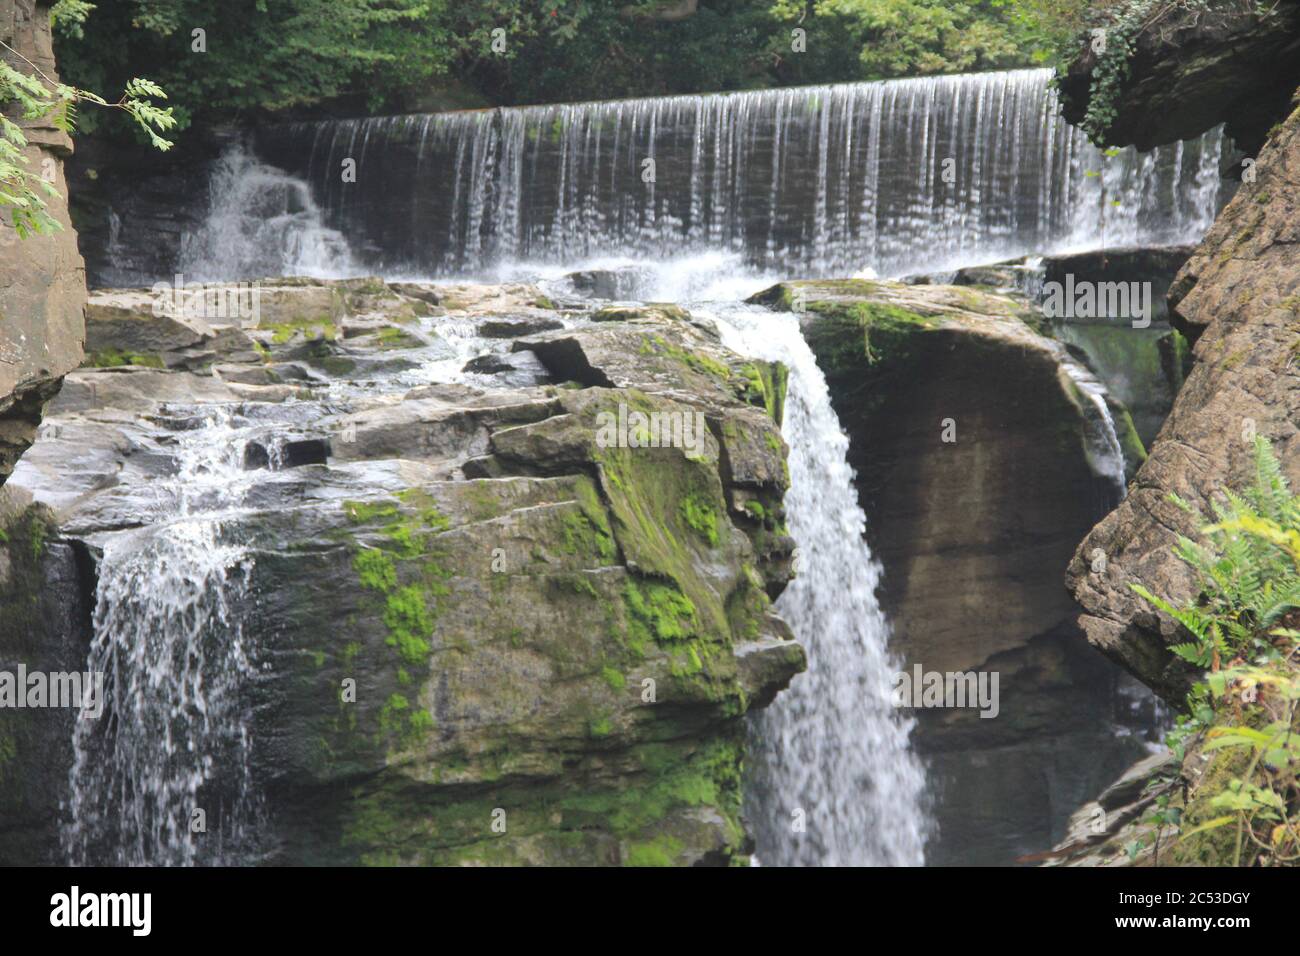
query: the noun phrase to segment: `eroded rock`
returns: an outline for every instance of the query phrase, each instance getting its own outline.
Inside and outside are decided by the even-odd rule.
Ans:
[[[1300,184],[1300,114],[1295,114],[1260,153],[1257,182],[1243,185],[1174,281],[1169,294],[1172,322],[1193,340],[1192,368],[1128,498],[1085,537],[1069,567],[1067,582],[1084,611],[1080,621],[1091,642],[1175,704],[1182,702],[1191,674],[1166,646],[1179,640],[1176,624],[1156,612],[1130,590],[1137,583],[1177,605],[1196,596],[1193,572],[1169,551],[1180,535],[1196,536],[1196,520],[1168,499],[1172,492],[1209,515],[1211,501],[1223,488],[1248,486],[1253,467],[1253,435],[1268,436],[1293,485],[1300,480],[1300,371],[1300,258],[1294,197]]]

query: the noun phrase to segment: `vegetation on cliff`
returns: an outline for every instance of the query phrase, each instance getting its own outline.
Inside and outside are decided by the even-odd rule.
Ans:
[[[1191,639],[1170,648],[1175,655],[1207,672],[1188,697],[1188,711],[1170,739],[1188,785],[1185,798],[1169,794],[1158,799],[1154,818],[1157,840],[1170,828],[1176,837],[1169,862],[1204,865],[1289,865],[1300,861],[1300,737],[1296,725],[1300,686],[1300,497],[1292,494],[1268,440],[1256,438],[1254,485],[1240,495],[1225,491],[1225,501],[1213,503],[1216,520],[1202,529],[1205,544],[1181,537],[1175,553],[1196,571],[1202,589],[1196,599],[1178,608],[1137,584],[1132,589],[1181,624]]]

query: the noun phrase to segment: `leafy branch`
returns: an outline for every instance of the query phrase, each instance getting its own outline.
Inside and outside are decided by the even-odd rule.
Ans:
[[[31,69],[29,73],[21,71],[0,57],[0,104],[8,104],[23,122],[45,119],[55,128],[70,134],[74,129],[78,105],[87,103],[128,113],[149,138],[154,147],[166,151],[173,144],[162,135],[175,126],[172,108],[155,106],[154,100],[166,100],[166,94],[157,84],[142,78],[131,78],[117,102],[111,102],[92,92],[55,81],[42,72],[38,65],[1,40],[0,48]],[[62,227],[48,212],[45,199],[59,196],[48,173],[31,171],[29,158],[25,153],[28,141],[21,124],[0,113],[0,209],[8,209],[12,226],[20,238],[57,231]]]

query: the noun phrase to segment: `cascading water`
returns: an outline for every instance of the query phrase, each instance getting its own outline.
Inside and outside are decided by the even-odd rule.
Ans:
[[[747,801],[762,863],[920,865],[931,833],[924,770],[907,742],[913,722],[892,706],[889,627],[875,596],[882,570],[867,548],[844,435],[796,316],[735,304],[762,276],[929,273],[1054,249],[1193,240],[1210,224],[1218,206],[1219,133],[1140,156],[1128,150],[1107,159],[1057,117],[1047,71],[1024,71],[746,93],[302,124],[259,133],[257,159],[236,148],[217,166],[207,227],[188,238],[181,267],[189,280],[216,280],[287,274],[337,275],[369,270],[388,276],[554,277],[597,261],[640,264],[636,296],[670,301],[717,300],[691,309],[714,319],[733,350],[784,362],[791,371],[785,428],[790,447],[789,528],[799,547],[799,573],[777,605],[809,652],[809,670],[754,721]],[[66,850],[76,862],[203,862],[229,860],[245,853],[259,804],[246,785],[249,744],[232,688],[256,677],[241,617],[252,557],[223,516],[239,506],[238,437],[216,420],[181,438],[181,472],[151,528],[110,535],[103,545],[91,667],[107,671],[111,714],[78,732]],[[1088,450],[1093,470],[1123,493],[1123,459],[1103,391],[1085,369],[1066,364],[1093,409]],[[393,380],[451,381],[484,343],[468,328],[443,328],[426,364]],[[219,840],[200,842],[189,831],[190,814],[216,792],[222,804]],[[224,499],[185,492],[186,482],[220,484]],[[348,159],[356,162],[355,183],[339,175]]]
[[[105,863],[118,865],[232,863],[246,858],[260,804],[249,784],[249,735],[238,692],[255,674],[243,617],[253,559],[233,520],[250,481],[243,469],[245,436],[228,408],[212,407],[185,423],[176,448],[177,474],[156,483],[155,523],[139,529],[110,535],[102,546],[87,670],[103,674],[107,705],[99,721],[77,721],[63,846],[66,857],[74,864]]]
[[[340,232],[325,227],[308,185],[300,179],[256,160],[241,146],[233,146],[220,157],[210,175],[209,213],[201,229],[184,237],[177,269],[190,281],[214,281],[288,275],[333,276],[348,274],[355,270],[346,240]]]
[[[1083,410],[1085,417],[1085,453],[1090,467],[1094,474],[1110,482],[1116,494],[1115,502],[1122,500],[1126,492],[1124,457],[1113,416],[1106,400],[1107,392],[1105,386],[1089,370],[1062,351],[1062,366],[1088,402],[1088,407]],[[1111,503],[1100,511],[1102,515],[1113,507]]]
[[[789,529],[798,546],[795,576],[776,605],[808,652],[809,667],[769,708],[753,717],[748,798],[760,862],[778,865],[922,865],[930,826],[924,809],[926,786],[922,764],[907,744],[912,722],[891,705],[892,677],[900,668],[888,649],[889,627],[875,594],[882,572],[862,536],[866,524],[847,461],[848,440],[831,405],[826,382],[800,332],[796,315],[755,308],[696,309],[716,319],[725,343],[735,351],[784,362],[790,370],[784,429],[788,444],[791,486],[785,500]]]
[[[1016,71],[749,92],[295,124],[258,133],[258,153],[307,179],[328,223],[351,237],[363,267],[391,275],[478,274],[514,262],[572,263],[600,255],[663,259],[721,252],[738,253],[750,269],[780,268],[787,276],[848,276],[867,270],[882,276],[927,272],[1058,249],[1186,241],[1205,231],[1218,209],[1220,132],[1141,155],[1127,149],[1108,158],[1058,116],[1049,70]],[[344,181],[341,171],[348,159],[356,163],[356,182]]]

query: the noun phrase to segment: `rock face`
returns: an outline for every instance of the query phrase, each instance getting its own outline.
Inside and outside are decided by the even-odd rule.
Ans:
[[[1130,590],[1137,582],[1177,604],[1194,596],[1192,572],[1169,552],[1179,534],[1195,535],[1194,520],[1167,499],[1174,492],[1206,513],[1218,489],[1248,485],[1254,433],[1269,437],[1293,484],[1300,480],[1300,371],[1300,265],[1295,198],[1300,181],[1300,115],[1298,111],[1279,127],[1259,155],[1256,182],[1244,183],[1173,283],[1169,293],[1172,323],[1193,341],[1193,367],[1129,497],[1085,538],[1069,568],[1068,584],[1085,611],[1080,621],[1092,642],[1170,700],[1180,703],[1190,674],[1165,647],[1176,638],[1173,622],[1162,619]]]
[[[240,834],[244,859],[301,864],[395,863],[680,864],[744,862],[749,846],[739,807],[745,712],[768,703],[804,665],[803,651],[769,605],[788,579],[791,544],[781,520],[787,477],[778,421],[785,383],[779,366],[742,361],[684,312],[652,307],[608,316],[547,312],[555,328],[514,340],[478,335],[479,325],[512,321],[538,328],[535,288],[388,287],[374,280],[327,283],[277,282],[280,320],[244,329],[258,352],[223,351],[204,372],[134,364],[78,370],[50,412],[57,439],[37,443],[10,486],[41,501],[51,549],[33,558],[17,533],[0,550],[22,574],[1,596],[0,619],[48,594],[81,611],[72,645],[84,647],[91,624],[84,602],[97,592],[118,594],[135,633],[170,633],[129,591],[114,592],[124,554],[178,560],[164,526],[181,492],[193,522],[221,506],[219,545],[239,548],[248,579],[226,592],[224,635],[243,634],[257,674],[231,683],[220,644],[207,647],[210,707],[220,689],[227,717],[251,743],[239,760],[218,749],[214,771],[185,802],[156,797],[157,814],[187,818],[192,805],[208,807],[209,833]],[[57,787],[25,772],[59,741],[68,752],[68,717],[47,713],[0,761],[0,820],[58,820]],[[113,804],[80,822],[88,857],[132,861]],[[429,384],[428,370],[456,370],[475,352],[508,358],[514,371]],[[0,861],[49,859],[52,844],[0,829]],[[193,835],[153,851],[151,859],[221,858]],[[68,626],[49,620],[34,630],[52,648]],[[0,663],[26,651],[9,632],[0,641]],[[120,315],[104,331],[107,347],[122,347],[110,330],[138,332]],[[447,315],[409,314],[433,299]],[[239,828],[230,819],[241,800],[251,807]],[[156,322],[142,297],[135,321]],[[272,384],[249,384],[251,371],[266,371]],[[205,464],[192,471],[186,447]],[[181,718],[175,734],[197,733]],[[114,309],[133,300],[114,292]]]
[[[790,302],[802,291],[806,305],[805,334],[826,375],[841,422],[851,438],[850,460],[857,473],[859,496],[869,517],[869,544],[889,572],[885,601],[898,638],[911,657],[941,670],[965,670],[1067,620],[1072,606],[1046,567],[1064,567],[1079,534],[1113,503],[1117,489],[1090,469],[1086,444],[1089,407],[1063,365],[1064,351],[1020,320],[1014,300],[969,289],[851,281],[836,283],[788,283],[762,294],[765,301]]]
[[[190,128],[166,154],[140,144],[131,144],[92,135],[80,137],[76,156],[68,165],[68,176],[72,186],[71,212],[86,260],[87,284],[92,288],[117,286],[172,276],[181,270],[180,257],[187,236],[200,230],[210,210],[210,181],[213,165],[222,148],[237,138],[237,132]]]
[[[29,143],[24,151],[29,170],[47,176],[61,198],[46,197],[48,212],[64,229],[51,235],[19,239],[8,222],[0,224],[0,484],[4,483],[19,456],[33,441],[43,405],[57,392],[63,375],[80,363],[85,295],[84,267],[67,213],[63,160],[73,150],[70,138],[46,119],[28,120],[10,116],[22,129]],[[49,4],[23,0],[0,0],[0,38],[48,76],[56,77],[49,26]],[[29,72],[31,67],[7,51],[3,54],[14,67]]]
[[[906,667],[942,672],[998,672],[1002,707],[996,719],[981,719],[974,710],[917,710],[916,746],[928,756],[940,835],[926,856],[930,863],[1002,863],[1050,845],[1064,834],[1065,812],[1135,759],[1136,739],[1116,740],[1109,728],[1119,711],[1116,670],[1078,641],[1072,604],[1059,579],[1079,536],[1114,503],[1119,489],[1089,466],[1089,440],[1097,408],[1070,375],[1066,349],[1030,328],[1043,320],[1022,301],[963,287],[843,281],[785,283],[759,295],[758,300],[779,308],[804,307],[804,333],[827,379],[833,404],[846,431],[872,552],[884,567],[882,602],[894,629],[893,646]]]
[[[1123,83],[1106,130],[1107,142],[1117,145],[1136,145],[1140,150],[1194,136],[1226,120],[1226,132],[1248,156],[1254,156],[1300,81],[1300,2],[1284,0],[1275,4],[1221,3],[1206,5],[1164,4],[1149,11],[1134,39],[1127,80]],[[1059,79],[1064,118],[1079,125],[1087,113],[1099,57],[1089,42]],[[1112,22],[1104,23],[1112,49],[1123,31]]]

